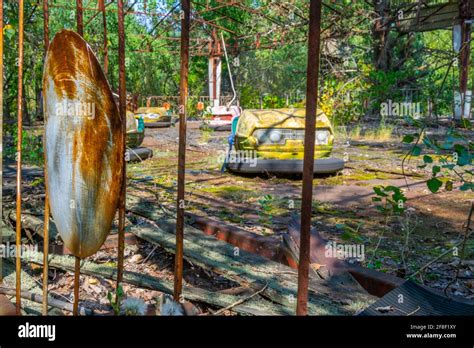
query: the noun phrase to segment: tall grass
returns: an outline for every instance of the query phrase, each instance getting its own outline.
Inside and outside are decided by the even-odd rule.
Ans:
[[[386,123],[382,121],[376,128],[368,129],[364,130],[358,125],[351,130],[348,137],[352,140],[380,141],[387,141],[391,140],[394,136],[393,134],[394,130],[394,126]]]

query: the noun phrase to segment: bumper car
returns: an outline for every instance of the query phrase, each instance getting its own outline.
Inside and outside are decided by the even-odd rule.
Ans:
[[[142,118],[136,118],[133,112],[127,110],[126,119],[127,117],[126,130],[126,153],[125,155],[126,161],[131,162],[144,160],[153,156],[153,151],[150,149],[145,147],[141,147],[145,136],[145,129],[144,122]]]
[[[301,174],[303,169],[305,120],[305,109],[271,109],[269,110],[245,110],[240,117],[234,118],[232,122],[232,134],[229,138],[229,150],[224,167],[232,172],[257,174],[262,173],[272,173]],[[344,168],[344,160],[330,156],[333,148],[334,134],[329,118],[318,108],[315,132],[314,174],[330,174],[338,172]]]
[[[161,128],[170,127],[172,124],[172,117],[168,110],[164,107],[139,107],[135,112],[135,116],[138,120],[138,118],[142,118],[144,122],[145,127],[154,128]]]

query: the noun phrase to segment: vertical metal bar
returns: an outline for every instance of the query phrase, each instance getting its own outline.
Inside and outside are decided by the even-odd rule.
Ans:
[[[121,195],[119,205],[118,247],[117,276],[117,290],[118,290],[123,278],[124,252],[124,234],[125,212],[126,190],[126,164],[125,157],[126,135],[126,82],[125,59],[125,42],[124,17],[123,0],[118,0],[118,21],[119,49],[118,55],[119,57],[119,111],[122,122],[122,151],[121,155],[122,159],[122,184]],[[120,299],[117,291],[116,294],[116,302],[119,303]]]
[[[461,119],[470,118],[470,112],[465,116],[465,107],[468,88],[469,72],[470,63],[471,43],[471,24],[467,20],[471,19],[470,1],[466,0],[461,0],[460,3],[459,8],[461,20],[461,49],[459,54],[460,68],[460,82],[461,104]]]
[[[3,242],[3,40],[4,42],[3,33],[3,0],[0,0],[0,246]],[[4,258],[0,257],[0,285],[3,280],[3,259]]]
[[[310,5],[310,15],[309,26],[308,47],[306,105],[305,138],[303,172],[303,179],[301,217],[300,250],[298,269],[298,289],[296,315],[307,315],[308,287],[308,282],[310,259],[310,240],[313,186],[315,134],[318,93],[319,64],[320,48],[320,35],[321,13],[322,0],[311,0]]]
[[[45,186],[45,197],[44,220],[43,248],[43,280],[42,315],[48,315],[48,282],[49,262],[48,258],[49,254],[49,217],[50,213],[49,206],[48,179],[48,174],[46,162],[46,155],[45,158],[44,174]],[[43,27],[44,35],[44,54],[46,55],[47,51],[49,47],[49,17],[48,0],[43,0],[43,17],[44,23]]]
[[[83,7],[82,0],[76,0],[76,11],[77,29],[77,33],[82,36],[83,36],[83,27],[84,29],[83,20]]]
[[[44,46],[45,54],[49,47],[49,15],[48,0],[43,0],[43,15],[44,21],[43,25],[44,33]]]
[[[105,4],[104,0],[99,0],[99,8],[102,13],[103,21],[103,38],[104,44],[103,48],[104,62],[104,72],[107,77],[108,71],[108,52],[107,31],[107,26],[106,17]]]
[[[78,315],[79,292],[80,272],[80,264],[81,260],[80,258],[76,256],[75,259],[74,280],[74,289],[73,291],[74,295],[73,310],[73,315],[76,316]]]
[[[23,74],[23,51],[24,29],[24,0],[19,0],[19,45],[18,68],[18,95],[17,104],[18,110],[17,157],[16,197],[16,314],[21,315],[21,190],[21,180],[22,176],[21,173],[22,151],[22,118],[23,108],[22,104],[23,92],[22,86]]]
[[[174,264],[174,300],[179,301],[182,290],[183,264],[183,241],[184,237],[185,189],[185,161],[186,139],[186,108],[188,88],[189,41],[190,21],[190,13],[191,7],[190,0],[181,0],[181,44],[180,87],[179,114],[180,121],[179,124],[179,138],[178,161],[177,206],[176,237],[175,266]]]
[[[42,315],[48,315],[48,282],[49,262],[48,258],[49,254],[49,217],[50,213],[49,206],[49,197],[48,188],[46,187],[45,198],[44,221],[44,227],[43,250],[43,290]],[[45,186],[47,185],[48,176],[47,175],[47,168],[45,164],[44,170]]]
[[[212,57],[212,64],[213,72],[212,70],[213,76],[212,74],[213,86],[212,97],[211,106],[215,105],[214,104],[214,100],[218,99],[217,98],[217,59],[216,57]]]

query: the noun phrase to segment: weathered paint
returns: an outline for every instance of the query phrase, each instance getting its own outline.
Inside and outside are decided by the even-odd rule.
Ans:
[[[143,119],[145,123],[161,122],[168,122],[172,119],[171,118],[168,114],[166,108],[162,107],[139,107],[135,112],[135,116],[136,118],[143,117]]]
[[[274,109],[252,110],[244,110],[238,121],[235,138],[235,146],[237,150],[251,151],[255,149],[257,157],[266,159],[289,160],[303,159],[305,145],[303,140],[288,140],[283,144],[258,144],[253,132],[257,129],[285,129],[304,130],[306,122],[306,110],[301,108],[293,109]],[[315,129],[328,129],[330,133],[327,145],[315,145],[314,158],[317,159],[329,156],[333,149],[334,133],[329,119],[322,110],[317,109],[317,121]]]
[[[305,109],[300,108],[288,109],[272,109],[252,110],[248,109],[243,111],[240,117],[236,131],[236,135],[239,137],[247,137],[251,136],[255,129],[259,128],[264,129],[269,128],[280,129],[284,128],[297,129],[305,129],[306,113]],[[329,120],[322,110],[318,109],[317,112],[317,128],[331,128],[331,124]]]
[[[45,156],[48,173],[47,184],[51,212],[59,233],[68,249],[76,256],[83,258],[95,253],[104,242],[109,232],[118,204],[122,181],[122,162],[121,155],[123,144],[121,119],[112,95],[111,89],[97,60],[89,45],[77,34],[64,29],[55,36],[48,49],[44,68],[43,85],[45,121]],[[72,106],[82,106],[84,112],[76,112]]]

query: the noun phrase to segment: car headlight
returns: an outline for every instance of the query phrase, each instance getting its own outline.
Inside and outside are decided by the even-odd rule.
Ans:
[[[283,134],[281,132],[277,131],[271,131],[270,133],[269,131],[268,137],[270,141],[270,142],[275,143],[280,143],[283,138]]]
[[[317,145],[327,145],[329,142],[330,132],[327,130],[317,130],[315,134],[316,134],[315,140]]]
[[[257,139],[260,144],[269,143],[276,144],[281,143],[283,139],[284,141],[284,137],[283,133],[278,130],[261,129],[255,131],[254,135]]]

